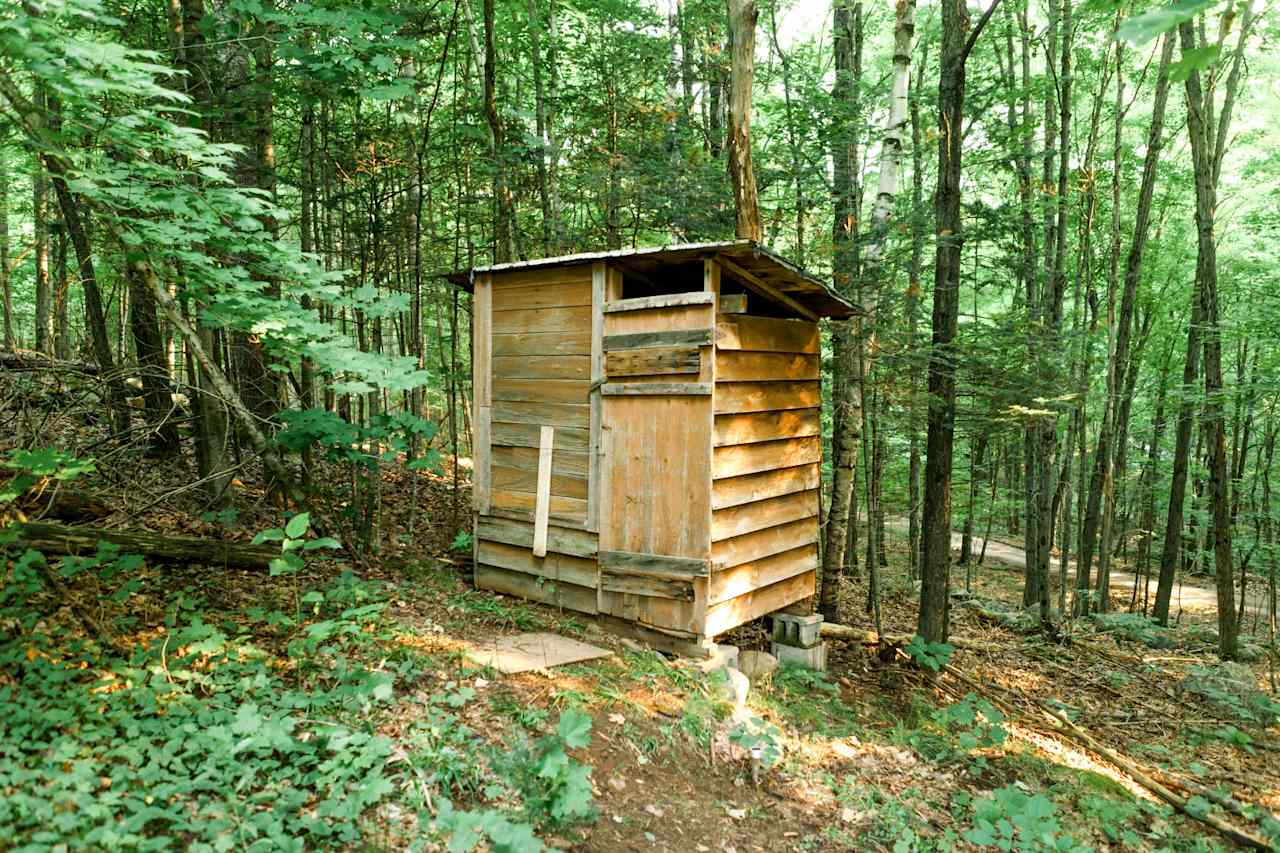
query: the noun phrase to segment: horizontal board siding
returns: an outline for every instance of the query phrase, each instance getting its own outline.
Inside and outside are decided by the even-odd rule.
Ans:
[[[700,291],[689,292],[625,299],[620,299],[606,302],[602,309],[605,314],[611,313],[695,305],[714,305],[715,298],[714,294]]]
[[[493,314],[492,327],[495,334],[522,334],[555,332],[585,329],[589,332],[591,321],[591,310],[589,306],[583,306],[512,310],[508,311],[494,310]]]
[[[597,554],[602,569],[617,573],[638,574],[684,579],[709,576],[709,562],[705,559],[619,551],[602,550]]]
[[[511,356],[495,357],[492,361],[492,371],[495,379],[565,379],[590,380],[590,355],[571,355],[553,356]]]
[[[713,543],[712,550],[713,571],[732,567],[785,551],[818,542],[818,525],[816,516],[794,521]]]
[[[475,560],[480,563],[558,581],[562,581],[592,588],[597,584],[596,561],[549,551],[545,557],[535,557],[529,549],[502,543],[478,540]]]
[[[608,313],[604,315],[604,332],[606,336],[641,332],[683,330],[710,328],[713,322],[713,306],[709,303],[699,305]]]
[[[706,613],[705,634],[711,637],[775,611],[815,594],[816,588],[816,571],[808,571],[765,587],[759,588],[709,608]]]
[[[588,306],[591,304],[591,285],[590,278],[561,282],[552,286],[541,283],[512,286],[504,286],[495,280],[492,301],[493,310],[500,311]]]
[[[627,382],[609,383],[602,386],[601,391],[606,396],[710,396],[712,392],[712,383],[684,383],[662,382],[647,383]]]
[[[591,334],[589,327],[585,330],[530,334],[525,333],[493,334],[492,354],[494,358],[507,357],[573,355],[589,356],[591,351]]]
[[[777,497],[729,508],[713,511],[712,534],[713,541],[719,541],[788,522],[818,515],[818,494],[816,489]]]
[[[584,401],[582,405],[572,404],[495,400],[491,408],[491,419],[493,423],[516,423],[589,429],[589,408]]]
[[[492,384],[492,399],[496,401],[563,403],[587,405],[590,382],[584,380],[562,379],[517,379],[495,378]]]
[[[716,327],[716,346],[723,350],[740,350],[815,354],[819,353],[819,333],[817,324],[809,321],[767,318],[744,315],[724,315],[718,321]]]
[[[789,438],[816,436],[820,434],[820,409],[788,410],[715,416],[714,441],[716,446],[747,444]]]
[[[715,447],[713,459],[713,478],[718,479],[738,476],[757,472],[820,462],[821,456],[821,438],[816,436],[742,445]],[[497,409],[495,404],[495,418]]]
[[[720,414],[731,414],[781,410],[814,408],[822,405],[819,382],[783,382],[717,382],[715,398],[715,413]]]
[[[559,447],[560,431],[556,430],[556,445],[553,452],[552,471],[553,476],[575,476],[586,477],[589,469],[589,459],[586,453],[563,450]],[[539,451],[533,447],[517,447],[495,446],[493,451],[492,458],[494,464],[537,472],[539,463]]]
[[[712,606],[805,572],[815,570],[818,563],[818,547],[816,542],[714,573],[709,582],[707,604]]]
[[[815,354],[783,353],[725,350],[717,354],[716,365],[716,378],[718,382],[785,381],[817,380],[819,376],[819,356]]]
[[[494,446],[529,448],[539,448],[540,426],[533,423],[494,423],[491,429],[491,441]],[[588,445],[589,433],[587,428],[577,428],[557,427],[555,437],[556,452],[588,453]],[[534,457],[536,462],[536,451]]]
[[[533,537],[533,523],[495,517],[481,516],[477,521],[475,531],[476,538],[531,549]],[[594,559],[597,551],[598,535],[589,532],[550,525],[548,529],[548,550],[562,554]]]
[[[489,274],[496,288],[530,286],[537,286],[551,289],[583,283],[589,283],[591,279],[591,268],[588,264],[578,266],[565,266],[526,270],[498,271]]]
[[[600,572],[600,589],[605,592],[629,594],[680,601],[692,602],[695,597],[693,581],[689,579],[615,573],[602,568]]]
[[[699,347],[693,346],[685,347],[653,348],[615,351],[605,354],[605,374],[610,377],[650,376],[670,374],[699,374],[701,359]]]
[[[491,488],[501,490],[536,492],[538,483],[538,470],[503,466],[494,461],[491,471]],[[586,500],[588,496],[588,481],[586,475],[554,474],[554,464],[550,482],[550,495]]]
[[[519,491],[494,488],[491,495],[491,507],[495,510],[503,510],[519,514],[521,518],[527,517],[531,520],[536,504],[536,495],[532,492]],[[551,495],[549,516],[580,525],[585,520],[587,500]]]
[[[805,465],[759,472],[736,477],[717,480],[713,483],[712,498],[712,510],[719,510],[816,488],[820,482],[819,466],[815,463]]]
[[[475,568],[475,583],[478,588],[496,591],[546,604],[589,614],[596,614],[597,590],[593,587],[586,587],[562,581],[549,583],[531,575],[478,563]]]
[[[693,329],[684,329],[661,331],[645,331],[603,336],[602,343],[604,351],[614,351],[661,347],[690,346],[702,346],[711,344],[713,332],[710,327]]]

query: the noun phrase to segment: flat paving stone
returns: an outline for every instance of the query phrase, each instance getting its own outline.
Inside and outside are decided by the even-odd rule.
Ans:
[[[507,674],[514,674],[612,656],[611,651],[552,633],[543,631],[496,638],[466,652],[466,658],[474,664],[491,667]]]

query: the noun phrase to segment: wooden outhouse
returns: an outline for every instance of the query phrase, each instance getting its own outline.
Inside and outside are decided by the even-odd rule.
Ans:
[[[454,274],[450,280],[473,291],[475,581],[478,586],[599,616],[609,627],[641,634],[659,646],[683,648],[814,595],[818,560],[821,398],[819,317],[851,317],[854,306],[783,258],[747,240],[575,255],[491,266]]]

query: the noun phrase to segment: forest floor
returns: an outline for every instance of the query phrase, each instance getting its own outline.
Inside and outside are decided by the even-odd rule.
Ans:
[[[284,576],[203,566],[59,564],[63,581],[20,600],[9,591],[25,577],[23,560],[6,561],[0,598],[0,836],[21,849],[180,847],[279,849],[298,846],[370,850],[465,850],[467,838],[496,850],[529,848],[510,841],[514,826],[532,826],[547,845],[569,850],[745,853],[749,851],[1001,849],[1227,850],[1222,834],[1156,800],[1132,775],[1048,725],[1043,702],[1178,791],[1209,789],[1214,801],[1192,796],[1187,809],[1263,833],[1280,829],[1262,810],[1280,811],[1280,714],[1264,663],[1254,663],[1243,693],[1204,679],[1218,667],[1209,624],[1196,618],[1166,630],[1125,612],[1129,596],[1113,586],[1114,616],[1072,624],[1058,643],[1019,623],[1020,571],[1001,562],[974,570],[970,595],[956,595],[951,618],[954,653],[940,676],[922,669],[898,647],[832,640],[826,674],[785,667],[749,691],[745,723],[717,689],[715,677],[602,632],[588,617],[477,590],[469,586],[467,558],[449,548],[469,497],[448,478],[386,470],[383,485],[382,548],[369,556],[311,551],[304,570]],[[195,498],[188,471],[60,431],[55,419],[7,430],[98,455],[98,469],[75,483],[113,508],[98,524],[238,540],[283,522],[246,464],[234,505],[213,514]],[[611,658],[509,676],[469,663],[465,651],[498,635],[549,630],[605,647]],[[913,634],[918,591],[905,575],[905,543],[891,536],[882,582],[883,637]],[[870,631],[864,584],[854,579],[844,592],[844,623]],[[769,648],[766,626],[755,622],[721,639],[744,650]],[[340,499],[312,509],[340,535],[349,528]],[[109,656],[93,627],[106,625],[127,657]],[[317,480],[341,483],[346,469],[321,466]],[[1234,813],[1218,804],[1222,792],[1245,804]]]

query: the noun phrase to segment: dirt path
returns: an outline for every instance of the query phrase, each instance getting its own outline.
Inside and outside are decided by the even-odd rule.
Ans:
[[[1175,586],[1173,593],[1172,608],[1190,611],[1217,611],[1217,596],[1214,588],[1183,582]],[[986,542],[985,558],[1025,570],[1027,556],[1022,548],[993,539]],[[1112,569],[1111,586],[1113,590],[1132,590],[1143,581],[1131,573]],[[1267,605],[1266,597],[1262,590],[1252,588],[1247,591],[1248,597],[1247,612],[1265,613]],[[972,548],[975,554],[982,553],[984,538],[975,535],[972,540]],[[951,544],[953,549],[960,549],[963,537],[960,532],[952,531]],[[889,522],[895,529],[906,530],[906,519],[896,518]],[[1068,562],[1068,578],[1074,583],[1076,565],[1074,560]],[[1056,558],[1052,564],[1054,576],[1058,573]],[[1150,594],[1154,597],[1155,585],[1153,577]]]

